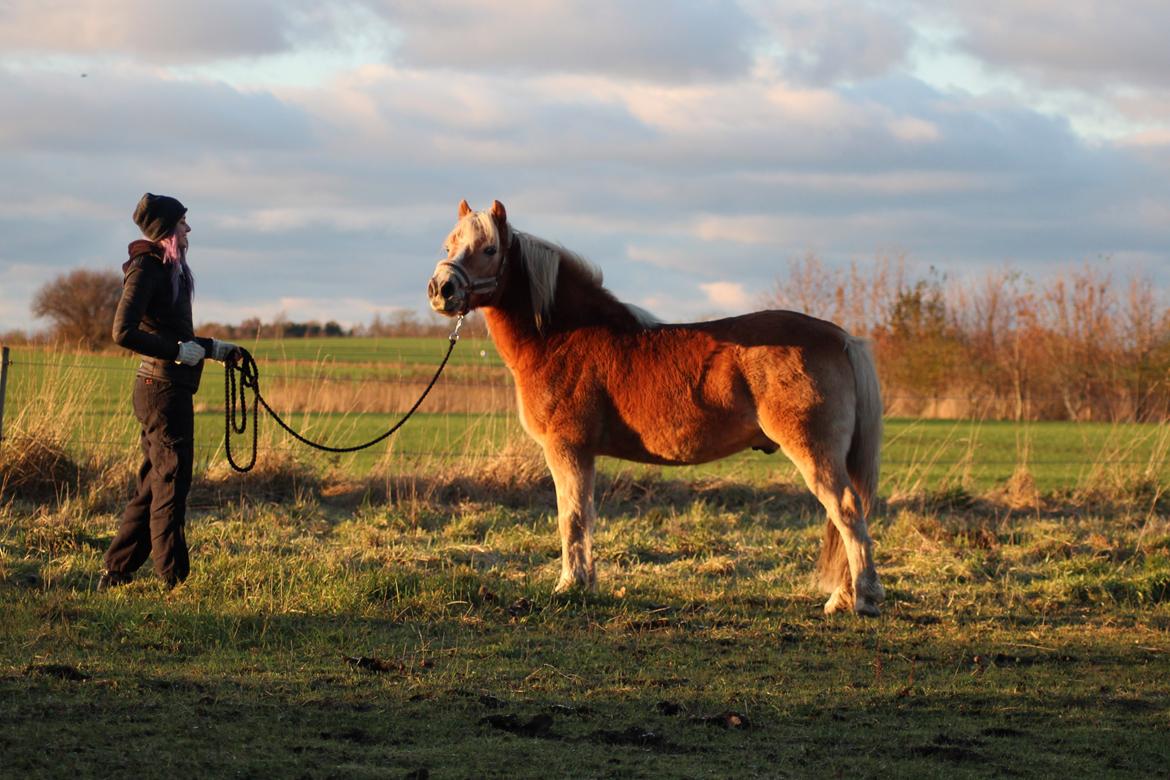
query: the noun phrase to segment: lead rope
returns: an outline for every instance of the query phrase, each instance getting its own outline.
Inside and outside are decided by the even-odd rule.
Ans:
[[[334,447],[309,440],[289,426],[267,403],[260,391],[258,366],[250,353],[245,348],[238,348],[238,355],[234,355],[225,362],[225,449],[228,461],[232,468],[241,473],[246,473],[254,467],[257,457],[258,429],[258,404],[262,406],[281,427],[299,441],[317,450],[336,453],[353,452],[371,447],[392,435],[414,414],[436,383],[445,367],[459,339],[459,331],[465,318],[461,315],[448,339],[449,345],[447,352],[431,380],[419,398],[405,415],[388,430],[370,441],[357,445],[345,447]],[[251,458],[245,466],[239,465],[234,459],[231,443],[233,434],[245,434],[248,426],[247,390],[253,390],[252,409],[252,433]],[[240,375],[237,383],[236,372]]]

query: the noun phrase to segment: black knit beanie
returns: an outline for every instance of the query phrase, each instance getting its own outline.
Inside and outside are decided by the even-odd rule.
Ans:
[[[133,219],[146,238],[152,241],[158,241],[170,235],[187,211],[180,201],[172,197],[148,193],[142,196],[135,209]]]

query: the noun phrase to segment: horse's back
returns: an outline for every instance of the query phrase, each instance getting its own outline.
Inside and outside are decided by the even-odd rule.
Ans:
[[[784,387],[784,395],[795,403],[816,404],[821,397],[852,377],[846,347],[851,338],[848,333],[834,323],[797,312],[782,310],[768,310],[707,322],[686,324],[678,327],[695,334],[696,342],[709,339],[723,352],[735,356],[735,369],[742,375],[755,396],[774,394]]]
[[[592,408],[604,412],[607,423],[599,429],[605,454],[651,462],[694,463],[717,459],[749,447],[768,449],[785,442],[769,438],[761,429],[761,418],[817,423],[817,410],[848,380],[847,395],[853,394],[845,348],[849,335],[832,323],[789,311],[767,311],[707,322],[657,326],[640,333],[616,336],[606,344],[596,331],[573,352],[593,367],[598,393]],[[833,411],[827,416],[834,420],[842,415]]]
[[[764,310],[722,319],[664,327],[675,327],[707,334],[721,342],[744,347],[786,347],[817,350],[841,350],[849,337],[847,332],[832,322],[798,312],[786,310]]]
[[[846,331],[831,322],[796,312],[773,310],[685,326],[714,340],[724,351],[735,356],[734,364],[727,372],[744,387],[754,421],[768,438],[780,445],[791,455],[821,447],[844,452],[852,435],[855,420],[856,388],[854,370],[847,348],[853,339]]]

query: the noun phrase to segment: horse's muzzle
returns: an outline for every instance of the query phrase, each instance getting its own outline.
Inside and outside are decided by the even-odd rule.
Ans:
[[[448,273],[438,273],[429,280],[427,291],[432,310],[448,316],[455,316],[463,312],[467,296],[466,288],[458,280]]]

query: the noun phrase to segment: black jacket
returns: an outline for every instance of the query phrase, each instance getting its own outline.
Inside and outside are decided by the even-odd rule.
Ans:
[[[122,295],[114,318],[113,337],[117,344],[142,355],[143,359],[137,370],[137,375],[169,382],[196,391],[199,385],[203,363],[193,367],[175,363],[179,342],[195,340],[210,353],[212,339],[195,337],[192,324],[191,289],[185,277],[181,279],[177,299],[173,294],[171,269],[163,263],[163,251],[159,245],[143,239],[129,244],[129,258],[123,265],[124,277]]]

